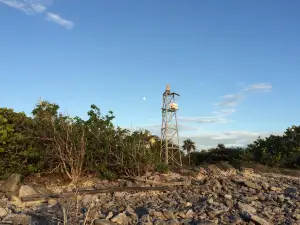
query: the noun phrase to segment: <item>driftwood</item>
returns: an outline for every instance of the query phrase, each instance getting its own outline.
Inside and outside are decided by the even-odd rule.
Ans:
[[[160,187],[140,187],[136,186],[138,187],[120,187],[104,188],[92,190],[80,190],[68,192],[61,193],[57,193],[42,195],[44,194],[38,194],[26,196],[21,198],[22,201],[33,201],[42,199],[53,198],[61,198],[73,196],[77,194],[89,194],[108,193],[117,192],[136,191],[164,191],[169,190],[169,187],[162,186]]]
[[[131,178],[134,180],[147,183],[148,184],[154,185],[167,186],[182,186],[191,185],[191,180],[184,181],[180,182],[162,182],[151,180],[144,179],[140,178]]]

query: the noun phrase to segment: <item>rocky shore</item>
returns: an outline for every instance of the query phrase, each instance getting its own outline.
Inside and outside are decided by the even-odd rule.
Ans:
[[[261,174],[248,170],[238,171],[232,168],[222,169],[214,165],[207,168],[201,168],[197,171],[181,171],[177,173],[171,172],[167,174],[149,173],[142,177],[120,180],[112,182],[95,178],[88,178],[82,181],[78,185],[56,186],[43,186],[33,183],[21,183],[21,175],[13,174],[8,180],[0,182],[0,225],[9,224],[39,224],[43,225],[62,224],[93,224],[98,225],[121,224],[127,225],[131,224],[152,225],[167,224],[171,225],[184,224],[257,224],[261,225],[278,224],[300,225],[300,178],[274,174]],[[92,194],[76,193],[79,189],[97,190],[106,187],[133,187],[136,186],[166,186],[169,190],[159,191],[135,191]],[[52,193],[61,193],[66,191],[74,191],[75,195],[59,198],[46,198],[30,201],[21,201],[26,197],[38,194],[48,195]]]

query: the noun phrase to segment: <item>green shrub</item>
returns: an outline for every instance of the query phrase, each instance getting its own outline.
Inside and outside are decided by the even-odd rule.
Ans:
[[[161,173],[167,173],[169,170],[169,166],[165,164],[161,163],[159,164],[157,164],[155,168],[155,171]]]

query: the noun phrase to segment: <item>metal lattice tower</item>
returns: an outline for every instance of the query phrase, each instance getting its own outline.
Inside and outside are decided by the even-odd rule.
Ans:
[[[178,128],[177,117],[176,113],[178,109],[178,106],[176,102],[176,97],[180,95],[171,91],[168,84],[164,93],[163,94],[162,114],[161,137],[161,148],[160,155],[161,161],[168,165],[169,164],[182,166],[182,162],[181,155],[179,147],[179,141]]]

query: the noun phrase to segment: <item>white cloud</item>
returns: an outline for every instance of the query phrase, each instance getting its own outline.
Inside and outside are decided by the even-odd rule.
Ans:
[[[226,131],[224,132],[214,132],[200,133],[193,135],[185,136],[181,136],[180,139],[182,141],[188,138],[192,139],[200,149],[205,149],[218,146],[217,145],[217,144],[222,143],[226,146],[237,146],[242,147],[247,145],[251,143],[256,140],[259,136],[262,138],[269,136],[271,132],[261,132],[239,131]]]
[[[243,90],[244,92],[253,91],[270,91],[272,89],[272,85],[267,83],[259,83],[257,84],[249,85],[244,88]]]
[[[44,5],[37,3],[39,4],[33,4],[31,5],[32,9],[34,9],[37,13],[41,13],[45,11],[46,11],[46,7]]]
[[[46,20],[49,21],[53,22],[68,29],[72,29],[74,25],[74,22],[67,20],[56,14],[52,13],[49,13],[49,11],[46,15]]]
[[[0,0],[0,5],[1,3],[3,4],[21,11],[28,15],[41,14],[45,13],[46,11],[46,20],[49,21],[53,22],[64,27],[68,29],[72,29],[74,26],[74,22],[65,19],[58,15],[53,13],[47,12],[47,7],[44,5],[49,5],[53,3],[53,0]]]
[[[243,98],[244,97],[243,94],[239,93],[237,94],[230,94],[222,96],[221,97],[223,100],[215,105],[218,105],[216,106],[223,107],[233,107],[237,106],[237,105]]]
[[[0,0],[0,3],[4,4],[10,7],[14,8],[23,12],[27,14],[28,15],[43,13],[45,10],[46,12],[46,6],[43,5],[43,4],[36,2],[38,1],[20,0]]]
[[[228,108],[230,109],[220,109],[212,112],[213,114],[221,116],[228,116],[234,113],[235,111],[236,113],[236,109],[232,108]]]

